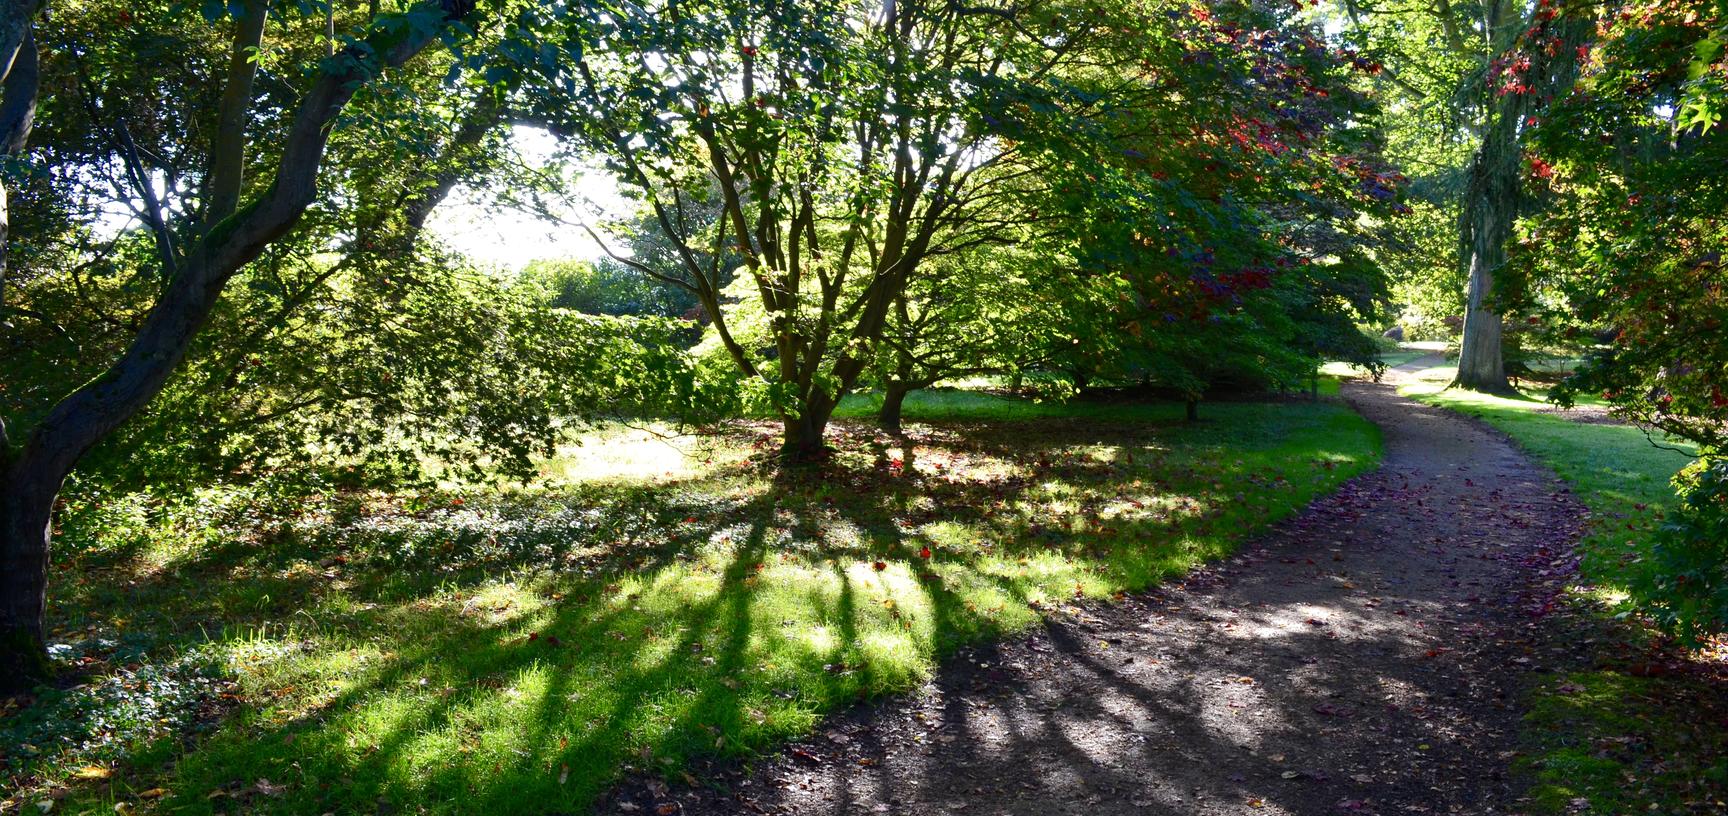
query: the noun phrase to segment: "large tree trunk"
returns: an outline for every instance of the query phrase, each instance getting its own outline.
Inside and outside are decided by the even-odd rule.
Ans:
[[[50,673],[43,626],[51,515],[58,484],[7,473],[0,480],[0,695],[25,691]]]
[[[1472,161],[1460,221],[1460,260],[1469,276],[1458,372],[1452,386],[1487,392],[1511,392],[1503,352],[1503,320],[1500,305],[1508,294],[1497,289],[1521,203],[1522,147],[1521,128],[1526,119],[1569,91],[1578,74],[1577,48],[1595,31],[1592,18],[1568,12],[1548,24],[1538,22],[1525,36],[1525,42],[1497,41],[1493,52],[1511,58],[1514,45],[1525,49],[1527,68],[1521,75],[1505,74],[1523,84],[1518,93],[1499,89],[1483,139]],[[1509,19],[1518,12],[1512,3],[1498,2],[1491,20]],[[1516,37],[1523,24],[1498,24],[1491,27],[1503,37]]]
[[[912,389],[908,384],[897,381],[890,381],[885,388],[883,405],[878,415],[878,424],[881,430],[895,436],[902,435],[902,421],[904,401]]]
[[[1470,167],[1469,183],[1461,219],[1461,260],[1467,265],[1468,281],[1466,309],[1459,363],[1455,386],[1479,391],[1502,392],[1512,391],[1505,372],[1502,316],[1496,302],[1495,279],[1507,258],[1507,247],[1517,214],[1520,169],[1519,145],[1513,112],[1503,112],[1486,135]]]
[[[808,405],[803,414],[797,417],[783,417],[782,458],[790,464],[807,464],[821,461],[826,458],[828,452],[825,443],[825,429],[832,412],[832,406],[822,411],[812,410]]]

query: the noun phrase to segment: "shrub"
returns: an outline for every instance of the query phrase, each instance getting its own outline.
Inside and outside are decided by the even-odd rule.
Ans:
[[[1728,457],[1703,457],[1676,475],[1674,482],[1682,504],[1668,518],[1654,537],[1647,567],[1632,584],[1633,595],[1664,628],[1692,645],[1711,635],[1728,631]]]

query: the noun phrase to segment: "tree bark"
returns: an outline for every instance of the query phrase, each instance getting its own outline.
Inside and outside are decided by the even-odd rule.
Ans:
[[[399,66],[431,44],[440,32],[432,28],[375,26],[363,46],[352,46],[307,90],[289,128],[272,185],[257,199],[220,221],[197,241],[123,355],[107,371],[57,403],[34,429],[15,458],[0,451],[0,464],[5,465],[5,494],[0,506],[0,553],[6,573],[0,583],[0,668],[7,686],[22,687],[46,678],[49,664],[42,633],[51,518],[58,489],[73,468],[88,451],[152,400],[184,357],[230,278],[289,231],[315,198],[317,179],[333,122],[363,84],[384,69]],[[416,11],[435,11],[446,23],[459,20],[473,10],[473,0],[440,0],[421,4]]]
[[[825,428],[832,409],[819,413],[807,409],[800,417],[784,417],[783,424],[782,458],[789,464],[809,464],[824,460],[828,452],[825,442]]]
[[[895,436],[902,435],[902,421],[904,400],[912,389],[907,384],[897,381],[891,381],[885,388],[883,405],[878,415],[878,425],[884,431]]]
[[[1516,122],[1503,111],[1499,120],[1492,124],[1471,164],[1466,198],[1461,216],[1461,257],[1467,266],[1468,280],[1465,318],[1455,387],[1488,392],[1507,392],[1512,390],[1506,376],[1503,352],[1503,319],[1495,300],[1495,277],[1507,260],[1507,247],[1517,214],[1520,165]]]
[[[48,675],[50,668],[45,642],[44,615],[51,515],[59,483],[30,478],[28,474],[6,473],[0,480],[0,695],[21,692]]]

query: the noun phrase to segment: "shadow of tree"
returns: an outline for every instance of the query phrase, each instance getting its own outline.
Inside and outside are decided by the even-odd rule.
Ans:
[[[1371,415],[1388,427],[1386,468],[1353,481],[1235,556],[1178,583],[1112,603],[1059,604],[1026,636],[960,648],[918,693],[851,710],[826,722],[821,733],[752,768],[711,767],[714,789],[685,789],[658,796],[626,784],[607,803],[675,802],[681,813],[910,814],[1261,814],[1503,812],[1519,793],[1505,761],[1517,748],[1519,669],[1540,641],[1520,604],[1526,562],[1546,564],[1575,528],[1574,508],[1546,475],[1506,448],[1504,441],[1448,416],[1409,406],[1384,389],[1364,394]],[[1025,586],[1007,580],[1004,593]]]
[[[281,647],[258,666],[239,666],[248,700],[214,736],[188,748],[167,773],[136,768],[138,785],[167,787],[166,808],[189,812],[301,813],[395,811],[534,813],[582,810],[623,771],[674,774],[694,757],[747,755],[807,731],[837,704],[922,684],[937,657],[1033,623],[1075,599],[1142,587],[1225,551],[1238,534],[1294,509],[1342,477],[1317,460],[1365,460],[1366,437],[1340,440],[1319,426],[1280,434],[1257,430],[1226,459],[1211,435],[1190,446],[1187,427],[1147,423],[1039,420],[1021,423],[932,425],[909,444],[856,436],[832,466],[794,480],[759,471],[710,474],[647,488],[615,485],[477,499],[456,508],[393,510],[303,525],[271,536],[231,536],[194,551],[165,569],[125,574],[127,605],[158,606],[164,649],[196,644],[204,631],[240,633]],[[93,603],[115,597],[91,590],[71,602]],[[117,549],[106,557],[119,566],[138,552]]]

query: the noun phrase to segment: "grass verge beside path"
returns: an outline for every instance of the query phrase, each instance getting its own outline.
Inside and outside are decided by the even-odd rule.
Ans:
[[[1637,625],[1621,587],[1648,544],[1647,537],[1675,496],[1668,480],[1693,457],[1686,446],[1658,447],[1639,429],[1627,425],[1579,422],[1545,411],[1539,398],[1517,399],[1444,388],[1455,372],[1447,366],[1419,373],[1401,392],[1417,399],[1478,417],[1511,436],[1524,450],[1565,479],[1592,516],[1580,544],[1582,584],[1569,589],[1570,610],[1580,623],[1576,637],[1597,639],[1595,665],[1546,675],[1532,688],[1527,722],[1531,751],[1526,763],[1535,780],[1532,797],[1543,812],[1575,814],[1728,813],[1728,706],[1720,680],[1676,664],[1653,633]]]
[[[268,513],[247,493],[217,490],[174,505],[139,496],[75,496],[63,516],[51,615],[64,659],[84,665],[90,681],[0,719],[6,785],[18,810],[51,800],[55,812],[272,813],[540,813],[582,811],[627,767],[676,775],[689,758],[760,751],[813,728],[825,714],[861,698],[914,688],[958,644],[1007,635],[1087,600],[1141,588],[1229,552],[1240,540],[1375,464],[1379,437],[1367,422],[1335,402],[1209,404],[1202,424],[1183,424],[1180,405],[1048,404],[948,393],[915,396],[907,403],[911,446],[841,423],[835,460],[808,479],[781,479],[765,464],[775,443],[768,426],[746,425],[677,457],[619,446],[665,444],[636,431],[594,438],[546,467],[562,481],[541,490],[338,495]],[[647,460],[654,475],[618,476],[618,464]]]

